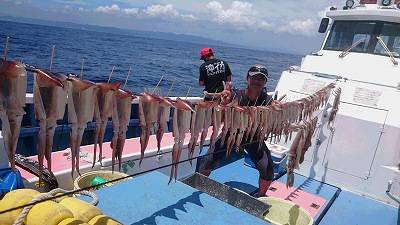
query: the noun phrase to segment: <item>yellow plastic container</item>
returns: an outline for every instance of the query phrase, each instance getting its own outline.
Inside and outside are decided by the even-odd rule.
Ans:
[[[88,224],[91,225],[122,225],[122,224],[111,218],[105,215],[100,215],[95,217],[91,220],[90,220]]]
[[[17,189],[6,194],[2,200],[0,202],[0,209],[1,211],[12,208],[24,205],[30,202],[36,195],[40,194],[38,191],[30,189]],[[11,220],[11,225],[14,221],[22,211],[22,209],[18,209],[18,210],[11,211],[11,212],[0,215],[0,224],[8,224]]]
[[[114,171],[114,173],[111,171],[104,170],[101,170],[97,171],[93,171],[85,173],[78,177],[74,180],[74,188],[77,189],[86,188],[91,186],[91,180],[97,176],[98,176],[108,181],[113,180],[119,178],[128,176],[127,174],[119,172]],[[125,179],[120,181],[118,182],[125,181]],[[127,179],[132,179],[130,178],[129,178]],[[119,183],[117,182],[116,182],[114,183]]]
[[[59,223],[58,225],[88,225],[88,224],[82,221],[78,220],[74,218],[69,218],[67,219],[66,219]]]
[[[73,218],[73,216],[72,212],[62,205],[52,201],[46,201],[37,204],[32,207],[25,218],[25,225],[37,225],[41,224],[52,225],[57,225],[62,221],[68,218]]]
[[[275,225],[313,225],[313,218],[309,214],[309,213],[302,208],[295,204],[289,201],[272,197],[260,197],[259,200],[271,206],[271,207],[267,213],[264,217],[265,220]]]
[[[74,218],[82,221],[87,223],[88,222],[93,218],[97,216],[102,214],[102,213],[99,209],[92,205],[82,200],[76,198],[66,197],[58,203],[64,206],[72,212]]]

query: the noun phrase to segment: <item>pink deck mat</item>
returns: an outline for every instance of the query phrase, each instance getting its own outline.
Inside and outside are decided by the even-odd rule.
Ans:
[[[69,157],[69,150],[61,150],[63,151],[52,152],[52,172],[55,174],[62,171],[70,170],[71,166],[71,160],[67,157]],[[136,154],[140,154],[140,138],[138,137],[126,140],[124,148],[123,157],[129,155]],[[170,147],[171,151],[174,144],[174,139],[171,132],[169,133],[165,133],[161,142],[161,149]],[[112,154],[112,150],[110,146],[110,142],[103,142],[103,160],[111,159]],[[146,152],[152,151],[156,151],[157,147],[157,141],[155,135],[151,135],[149,141]],[[35,175],[28,172],[20,168],[17,169],[21,172],[21,174],[24,179],[29,180],[36,177]],[[88,153],[93,154],[93,145],[87,145],[80,148],[81,153]],[[91,165],[92,163],[83,159],[80,159],[80,167],[90,164]],[[186,133],[184,144],[188,144],[190,137],[190,133]],[[212,127],[210,127],[208,131],[206,140],[210,139],[212,132]],[[37,156],[31,156],[29,158],[37,161]],[[48,165],[45,159],[44,161],[44,165]],[[97,158],[99,150],[97,147]]]
[[[319,212],[323,207],[326,201],[326,200],[320,197],[298,189],[293,187],[291,188],[286,188],[286,184],[284,184],[278,181],[274,181],[267,192],[268,197],[269,196],[287,200],[292,202],[296,204],[304,209],[315,219]]]

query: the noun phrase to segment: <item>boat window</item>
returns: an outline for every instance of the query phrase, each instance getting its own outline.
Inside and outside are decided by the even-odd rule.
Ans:
[[[377,36],[381,37],[384,42],[392,53],[394,57],[400,58],[400,23],[395,23],[379,21],[335,21],[332,27],[329,35],[323,50],[345,51],[355,44],[357,41],[361,41],[358,45],[353,47],[350,52],[355,52],[375,54],[388,56],[388,54],[382,45],[378,41]]]
[[[392,52],[393,56],[398,57],[400,56],[400,24],[388,23],[384,23],[382,27],[382,29],[380,33],[380,36],[383,40],[391,52]],[[374,52],[376,54],[384,55],[388,55],[383,46],[379,44],[378,43],[375,47]]]
[[[362,39],[362,41],[350,51],[357,52],[367,52],[368,50],[369,43],[373,34],[374,29],[376,25],[376,22],[352,21],[336,21],[334,24],[327,41],[324,48],[325,50],[329,50],[344,51],[350,47],[356,42]]]

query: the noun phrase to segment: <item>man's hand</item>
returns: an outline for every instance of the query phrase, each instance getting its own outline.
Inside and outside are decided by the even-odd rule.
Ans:
[[[276,106],[280,106],[282,103],[281,102],[277,100],[273,100],[271,103],[271,105]]]
[[[272,104],[270,105],[279,106],[283,103],[281,102],[286,96],[286,94],[285,94],[282,96],[277,100],[274,100],[270,103]]]
[[[232,83],[230,82],[223,82],[224,90],[220,93],[221,95],[221,105],[225,105],[231,102],[232,94]]]

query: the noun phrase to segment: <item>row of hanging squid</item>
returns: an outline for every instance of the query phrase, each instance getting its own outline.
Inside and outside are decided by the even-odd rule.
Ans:
[[[27,70],[33,72],[33,91],[34,113],[39,125],[38,142],[37,147],[38,151],[39,171],[39,178],[41,180],[44,158],[47,162],[47,167],[51,172],[51,157],[54,135],[58,120],[63,119],[66,107],[69,126],[71,127],[70,136],[71,162],[72,161],[71,173],[72,177],[76,169],[79,174],[79,153],[83,135],[88,123],[94,121],[96,125],[94,133],[94,143],[93,166],[96,162],[96,150],[99,145],[99,160],[101,164],[103,141],[108,120],[112,117],[113,135],[111,146],[113,150],[112,157],[112,169],[114,170],[115,159],[119,160],[119,169],[121,169],[121,158],[126,136],[126,132],[130,119],[132,99],[136,97],[130,92],[121,88],[119,83],[96,83],[81,79],[72,74],[67,76],[61,73],[55,73],[48,70],[35,68],[16,61],[9,61],[3,58],[0,62],[0,116],[2,123],[2,133],[11,168],[15,170],[15,156],[22,118],[25,113],[24,109],[26,100],[27,78]]]
[[[220,105],[218,99],[210,101],[200,101],[194,104],[179,98],[174,101],[168,98],[149,93],[145,93],[139,97],[139,113],[141,132],[141,160],[142,162],[152,128],[158,127],[158,131],[155,131],[159,150],[162,137],[166,124],[169,119],[170,109],[175,108],[173,116],[173,130],[174,144],[172,152],[172,164],[169,183],[173,178],[177,179],[178,166],[186,133],[190,132],[191,136],[188,146],[188,159],[193,158],[195,148],[200,136],[200,152],[203,147],[210,126],[212,126],[212,134],[210,140],[209,154],[213,153],[218,137],[221,137],[221,146],[226,145],[228,157],[233,149],[239,151],[242,141],[251,142],[259,142],[261,148],[261,144],[267,137],[276,142],[281,141],[282,134],[286,136],[285,143],[292,136],[292,132],[298,132],[289,154],[291,159],[296,159],[297,164],[289,163],[288,169],[289,173],[302,162],[306,151],[311,145],[311,138],[317,125],[317,118],[312,118],[314,112],[327,104],[332,91],[335,87],[334,83],[330,84],[309,97],[290,102],[278,104],[255,106],[239,106],[237,98],[227,105]],[[328,124],[332,123],[336,114],[340,98],[340,87],[334,91],[335,98],[332,112]]]
[[[93,167],[96,163],[97,147],[99,148],[99,163],[102,159],[103,142],[108,120],[112,118],[113,136],[111,143],[112,151],[112,170],[114,170],[115,160],[119,163],[118,169],[121,170],[121,160],[131,113],[131,105],[134,98],[139,97],[139,117],[141,132],[140,138],[141,150],[140,163],[141,165],[152,131],[156,134],[158,151],[160,151],[162,137],[167,128],[167,123],[170,119],[171,108],[173,108],[172,127],[172,132],[174,139],[170,180],[177,177],[178,166],[186,134],[191,133],[188,149],[188,158],[193,158],[195,148],[200,136],[200,150],[204,145],[210,126],[212,126],[209,153],[213,153],[218,137],[221,137],[221,145],[227,145],[227,157],[233,149],[239,151],[242,141],[261,143],[267,138],[277,142],[281,141],[282,134],[286,136],[285,142],[292,136],[292,132],[298,132],[289,151],[288,175],[288,186],[293,185],[292,172],[303,161],[305,152],[311,145],[311,138],[317,125],[317,119],[312,117],[315,111],[326,105],[333,89],[335,97],[328,125],[332,124],[338,110],[341,90],[332,84],[305,98],[290,102],[269,105],[265,102],[260,106],[240,106],[237,98],[227,105],[221,105],[218,99],[210,101],[201,101],[194,104],[180,98],[173,100],[167,97],[163,97],[153,91],[146,91],[140,94],[134,94],[120,87],[120,82],[96,83],[81,79],[72,74],[66,75],[32,67],[16,61],[9,61],[5,59],[0,61],[0,116],[2,123],[2,133],[11,167],[15,169],[14,158],[26,100],[27,70],[32,71],[34,79],[33,94],[35,116],[39,123],[38,146],[38,159],[41,171],[45,158],[51,172],[51,157],[54,135],[58,120],[63,119],[66,107],[70,129],[70,145],[72,162],[71,175],[75,170],[79,173],[79,157],[80,147],[85,128],[89,122],[95,121]]]

